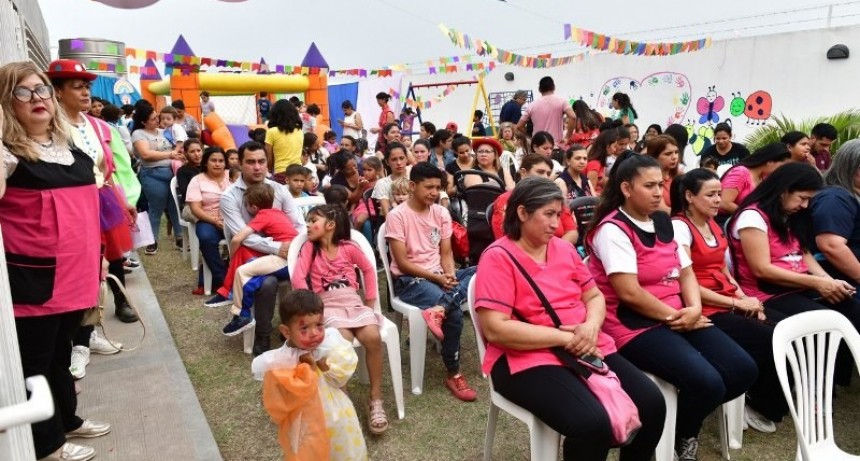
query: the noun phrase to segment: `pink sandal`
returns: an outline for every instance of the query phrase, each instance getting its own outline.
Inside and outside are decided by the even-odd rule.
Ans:
[[[374,400],[370,402],[368,418],[368,428],[373,435],[381,435],[388,429],[389,423],[383,407],[383,400]]]

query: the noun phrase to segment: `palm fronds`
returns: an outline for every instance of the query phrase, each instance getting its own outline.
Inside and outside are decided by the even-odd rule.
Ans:
[[[799,131],[809,134],[815,124],[826,122],[834,126],[839,136],[834,142],[830,152],[836,152],[841,145],[849,140],[860,138],[860,109],[852,109],[837,113],[829,117],[823,116],[801,120],[793,120],[781,114],[772,118],[768,124],[757,129],[748,135],[744,141],[751,152],[769,143],[779,141],[784,134],[790,131]]]

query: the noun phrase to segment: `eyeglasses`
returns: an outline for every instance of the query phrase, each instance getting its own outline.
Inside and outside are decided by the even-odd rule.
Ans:
[[[32,101],[36,95],[42,100],[50,99],[54,93],[54,88],[50,85],[41,85],[32,89],[21,86],[15,87],[12,92],[13,97],[19,101],[25,103]]]

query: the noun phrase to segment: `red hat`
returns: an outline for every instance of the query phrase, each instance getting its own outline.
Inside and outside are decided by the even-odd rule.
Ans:
[[[87,71],[83,65],[77,61],[70,59],[61,59],[53,61],[49,65],[46,74],[51,80],[58,79],[80,79],[88,81],[92,81],[96,79],[97,75]]]
[[[501,155],[503,149],[501,145],[495,138],[489,137],[480,137],[472,139],[472,147],[475,152],[482,145],[488,145],[492,147],[496,152],[497,156]]]
[[[448,130],[452,132],[452,133],[456,133],[458,130],[458,126],[455,122],[451,121],[447,123],[446,128]]]

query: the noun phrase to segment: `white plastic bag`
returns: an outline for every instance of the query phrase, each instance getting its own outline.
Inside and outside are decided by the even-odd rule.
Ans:
[[[139,212],[137,216],[136,222],[131,232],[132,240],[134,249],[140,248],[155,244],[155,240],[147,212]]]

